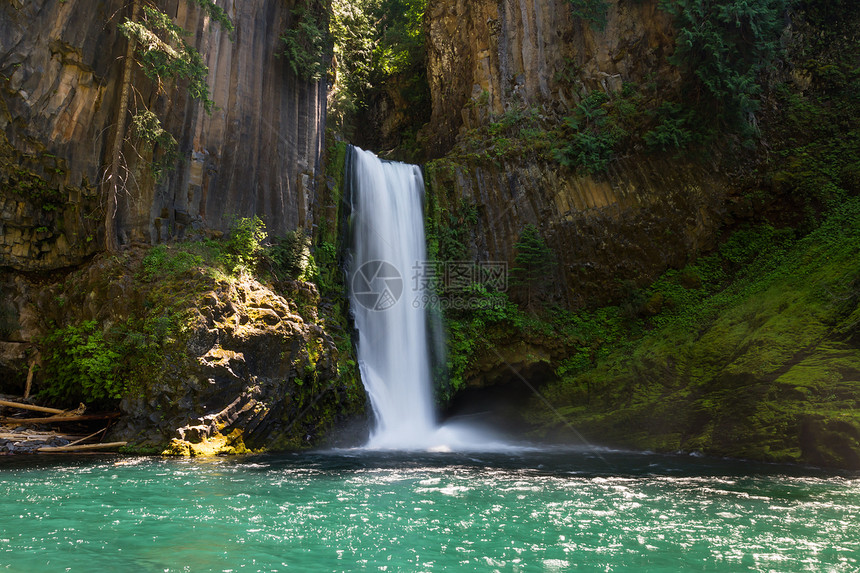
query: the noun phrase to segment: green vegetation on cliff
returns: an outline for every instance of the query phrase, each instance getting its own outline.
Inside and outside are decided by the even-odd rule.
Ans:
[[[574,17],[587,22],[592,26],[601,30],[605,28],[607,21],[607,15],[609,4],[604,0],[568,0],[571,7],[571,12]]]
[[[758,99],[763,90],[763,74],[773,63],[781,52],[780,39],[787,22],[786,12],[794,0],[732,0],[725,2],[713,2],[709,0],[661,0],[661,7],[675,17],[678,32],[673,53],[668,60],[680,69],[686,81],[681,93],[683,105],[696,110],[696,122],[732,130],[748,124],[759,107]]]
[[[414,138],[414,133],[429,117],[429,90],[426,77],[424,47],[424,16],[427,0],[334,0],[331,5],[331,32],[334,42],[335,74],[330,93],[328,113],[330,125],[351,140],[371,135],[355,131],[358,125],[374,124],[380,127],[381,119],[368,117],[383,98],[389,98],[394,107],[403,107],[402,112],[411,118],[401,129],[409,133],[398,134],[403,140]]]
[[[123,61],[117,122],[113,125],[112,141],[103,176],[105,251],[117,252],[116,218],[118,197],[121,192],[129,192],[130,170],[122,150],[128,140],[135,151],[149,159],[155,176],[159,179],[164,172],[173,168],[179,158],[176,139],[163,129],[160,118],[148,108],[135,81],[133,70],[136,62],[148,79],[154,83],[156,93],[161,94],[170,85],[184,85],[187,95],[201,102],[205,111],[211,113],[215,103],[210,97],[208,78],[209,71],[197,49],[187,41],[188,32],[176,24],[158,5],[156,1],[131,0],[130,11],[116,27],[127,40],[125,57]],[[200,6],[204,14],[230,33],[234,25],[223,9],[211,0],[188,0],[189,4]],[[130,141],[132,133],[138,141]]]
[[[616,154],[667,150],[693,159],[693,149],[715,148],[714,154],[735,161],[732,188],[726,199],[722,236],[716,251],[691,253],[691,263],[667,271],[651,284],[604,284],[605,291],[624,292],[611,306],[562,309],[549,304],[516,306],[502,293],[472,292],[473,299],[491,298],[498,304],[447,311],[451,377],[441,394],[518,379],[549,384],[542,389],[553,408],[537,398],[524,411],[541,434],[573,439],[567,421],[596,442],[646,449],[700,451],[711,454],[860,468],[860,233],[860,93],[858,4],[812,1],[795,3],[790,15],[785,2],[673,3],[681,36],[690,40],[672,58],[685,77],[688,97],[677,100],[653,85],[627,86],[613,94],[593,92],[572,108],[560,126],[547,128],[541,110],[522,106],[489,118],[489,122],[465,133],[450,156],[432,163],[427,171],[456,169],[458,176],[494,162],[499,167],[546,162],[548,156],[583,174],[603,170]],[[437,240],[452,234],[469,256],[475,255],[484,219],[468,226],[459,208],[435,213],[429,226]],[[450,189],[432,189],[449,206],[459,204]],[[744,159],[738,156],[739,143],[755,143]]]
[[[581,174],[604,174],[613,160],[626,155],[646,155],[642,152],[672,152],[689,156],[710,154],[715,145],[723,152],[733,152],[739,143],[750,149],[759,144],[758,125],[769,72],[785,58],[785,32],[792,0],[735,0],[717,3],[703,0],[661,0],[660,7],[674,18],[677,33],[673,49],[664,59],[677,69],[679,77],[655,79],[648,75],[638,83],[626,81],[585,91],[581,78],[583,70],[576,59],[566,59],[566,65],[552,78],[561,91],[575,94],[569,99],[547,103],[521,101],[515,93],[507,99],[503,113],[483,113],[460,138],[450,157],[473,163],[530,157],[543,162],[553,162]],[[601,28],[606,24],[607,3],[600,0],[570,0],[574,16]],[[483,110],[488,105],[488,91],[481,97],[473,97],[465,108]]]
[[[468,292],[471,308],[446,310],[450,379],[439,387],[444,399],[469,386],[513,380],[513,384],[554,380],[541,390],[553,407],[536,398],[522,411],[527,421],[541,428],[540,435],[577,440],[567,432],[568,422],[597,443],[666,451],[681,450],[776,461],[792,461],[860,468],[860,273],[860,199],[852,198],[831,213],[819,228],[804,236],[789,228],[778,229],[768,224],[738,230],[715,252],[682,269],[668,271],[649,287],[636,291],[618,305],[572,312],[548,305],[526,313],[503,294],[475,288]]]
[[[639,295],[640,305],[634,323],[641,325],[640,336],[621,339],[603,349],[603,358],[578,367],[567,360],[557,372],[560,380],[546,388],[546,394],[563,415],[587,435],[615,444],[659,450],[700,450],[710,454],[860,467],[860,350],[860,200],[852,199],[830,216],[820,228],[798,240],[791,231],[766,226],[737,233],[717,252],[679,271],[671,271]],[[558,423],[556,416],[535,403],[536,420],[550,427]]]
[[[299,5],[291,11],[291,25],[281,34],[281,39],[284,44],[283,50],[275,55],[284,57],[295,75],[306,81],[317,81],[323,78],[328,68],[326,56],[330,51],[330,38],[327,32],[328,24],[328,15],[323,4],[318,2],[310,1]]]

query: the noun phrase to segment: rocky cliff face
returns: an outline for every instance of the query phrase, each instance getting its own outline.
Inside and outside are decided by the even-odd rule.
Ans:
[[[166,129],[176,137],[183,161],[159,183],[148,170],[148,156],[138,156],[130,143],[123,148],[130,172],[128,193],[121,197],[118,216],[121,241],[154,243],[181,236],[193,229],[226,230],[232,217],[258,214],[275,234],[310,224],[325,112],[325,85],[298,80],[275,54],[279,49],[279,35],[289,22],[291,2],[276,0],[220,0],[236,27],[231,37],[185,0],[168,0],[159,6],[189,33],[210,71],[208,82],[216,107],[210,116],[181,90],[167,85],[160,93],[138,68],[134,73],[135,99],[159,114]],[[95,252],[101,243],[98,186],[103,176],[111,129],[117,118],[124,38],[116,31],[126,8],[122,0],[13,0],[0,6],[0,245],[0,264],[23,270],[42,270],[74,265]]]
[[[433,103],[432,118],[427,134],[431,154],[438,156],[450,149],[461,131],[487,121],[489,114],[499,114],[515,106],[540,106],[545,113],[563,113],[594,89],[611,93],[620,91],[624,82],[670,81],[678,75],[665,60],[665,54],[672,51],[674,35],[670,16],[658,10],[658,0],[609,0],[605,25],[573,17],[569,0],[430,0],[428,4],[428,74]]]
[[[50,277],[17,276],[0,281],[17,321],[4,327],[14,342],[0,342],[0,391],[20,394],[29,362],[41,364],[33,380],[33,394],[64,386],[74,400],[84,400],[92,410],[105,405],[85,396],[91,384],[108,384],[115,364],[126,364],[116,382],[122,385],[121,416],[111,430],[112,439],[127,441],[142,451],[164,451],[182,455],[241,453],[249,449],[295,449],[319,443],[336,423],[364,408],[364,394],[357,377],[327,326],[337,322],[330,309],[322,309],[315,285],[296,281],[263,284],[246,272],[230,277],[206,265],[182,263],[189,260],[188,252],[131,247],[119,255],[98,255],[74,272]],[[105,366],[95,378],[91,366],[102,359]],[[169,262],[153,269],[155,260],[178,262],[180,268]]]
[[[698,253],[713,248],[724,214],[724,180],[701,165],[655,158],[647,163],[630,160],[617,161],[602,177],[575,176],[545,162],[525,163],[517,162],[477,165],[444,160],[432,163],[427,170],[429,183],[442,210],[456,213],[459,205],[476,205],[477,219],[471,234],[470,256],[476,260],[513,263],[516,243],[525,224],[536,224],[555,256],[556,267],[546,281],[558,301],[571,308],[607,301],[629,293],[624,290],[645,284],[666,268],[682,266]]]
[[[630,149],[612,159],[605,171],[594,174],[561,166],[529,142],[517,143],[517,126],[504,133],[505,125],[525,116],[542,133],[564,122],[592,92],[602,92],[610,102],[622,100],[625,86],[638,86],[642,95],[635,108],[657,107],[658,91],[677,87],[680,75],[665,59],[675,43],[671,17],[659,10],[657,0],[607,2],[606,24],[574,17],[569,0],[433,0],[429,2],[428,73],[433,99],[433,117],[422,135],[431,156],[442,157],[429,163],[428,176],[441,208],[450,212],[463,202],[476,206],[478,218],[472,232],[471,256],[478,259],[513,262],[518,235],[526,224],[535,224],[558,258],[556,273],[546,281],[554,286],[556,299],[571,307],[598,302],[623,294],[624,289],[645,284],[666,268],[682,265],[697,253],[712,247],[723,217],[727,177],[718,173],[715,160],[693,162]],[[499,151],[503,145],[518,145],[517,152]]]

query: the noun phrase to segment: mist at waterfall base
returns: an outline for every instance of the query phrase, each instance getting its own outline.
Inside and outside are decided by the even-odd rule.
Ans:
[[[438,424],[434,411],[432,372],[445,364],[441,325],[438,316],[430,313],[423,302],[428,299],[424,280],[415,274],[425,267],[427,257],[423,207],[424,195],[423,176],[419,166],[380,160],[374,153],[351,146],[347,163],[350,203],[350,260],[348,266],[351,310],[357,335],[357,356],[362,379],[372,406],[376,424],[366,445],[370,449],[461,451],[472,450],[493,451],[512,447],[488,429],[462,422]]]

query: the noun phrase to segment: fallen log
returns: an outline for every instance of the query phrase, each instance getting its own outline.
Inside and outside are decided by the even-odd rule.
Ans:
[[[5,406],[20,409],[39,412],[57,414],[63,414],[67,411],[64,410],[39,406],[34,405],[3,400],[0,400],[0,406]]]
[[[56,416],[44,418],[16,418],[4,417],[0,418],[0,423],[29,424],[48,424],[56,422],[75,422],[80,421],[103,420],[119,417],[121,413],[117,413],[65,416]]]
[[[127,442],[123,441],[124,442],[115,442],[64,446],[50,447],[42,447],[37,449],[36,451],[42,453],[50,453],[73,452],[91,450],[114,449],[127,445]]]
[[[44,432],[32,431],[30,432],[21,432],[17,433],[13,432],[0,432],[0,439],[15,440],[47,440],[53,438],[61,438],[69,440],[77,440],[83,436],[76,434],[65,434],[54,432]]]
[[[95,436],[101,433],[106,432],[109,426],[108,426],[100,430],[89,435],[71,442],[63,447],[69,447],[74,446]]]

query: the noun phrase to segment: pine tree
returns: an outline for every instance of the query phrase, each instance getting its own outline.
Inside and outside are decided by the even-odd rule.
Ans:
[[[517,253],[514,260],[514,266],[511,270],[511,286],[525,290],[527,308],[533,308],[534,303],[544,291],[547,283],[552,279],[551,274],[556,264],[552,250],[548,247],[537,228],[530,224],[525,226],[515,246]]]

